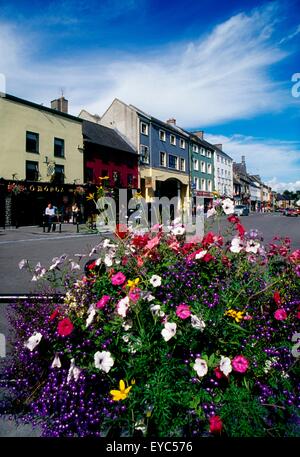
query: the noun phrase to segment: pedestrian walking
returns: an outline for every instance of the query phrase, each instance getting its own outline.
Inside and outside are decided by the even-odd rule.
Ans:
[[[45,210],[45,214],[47,222],[48,229],[47,232],[49,233],[51,229],[51,225],[53,233],[56,229],[57,215],[57,208],[54,206],[49,202]]]

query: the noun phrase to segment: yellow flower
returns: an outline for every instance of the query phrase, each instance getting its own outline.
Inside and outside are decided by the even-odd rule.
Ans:
[[[87,197],[85,198],[88,200],[94,200],[95,195],[93,194],[95,193],[89,193]]]
[[[135,385],[136,382],[135,379],[132,379],[131,381],[131,385]]]
[[[126,388],[125,382],[122,380],[120,380],[119,385],[119,390],[111,390],[110,393],[113,397],[112,400],[114,401],[118,401],[126,399],[128,395],[130,390],[132,389],[132,385]]]
[[[237,322],[239,323],[242,319],[243,321],[244,311],[236,311],[232,309],[230,309],[225,312],[225,315],[227,315],[233,318]]]
[[[132,288],[138,285],[138,284],[140,280],[140,278],[138,278],[134,279],[132,282],[132,280],[128,280],[127,285],[128,287]]]

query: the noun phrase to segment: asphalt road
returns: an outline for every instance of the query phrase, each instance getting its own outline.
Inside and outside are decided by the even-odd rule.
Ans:
[[[56,233],[43,233],[41,228],[35,227],[23,227],[16,229],[0,230],[0,294],[29,293],[33,293],[39,291],[39,283],[31,281],[32,275],[25,271],[18,268],[18,264],[21,259],[28,259],[34,267],[39,261],[44,266],[49,267],[53,258],[62,254],[67,254],[71,257],[76,253],[88,253],[92,247],[98,243],[103,235],[92,235],[85,232],[81,228],[81,233],[77,234],[74,226],[64,226],[62,234]],[[300,248],[300,216],[296,218],[292,218],[283,216],[279,213],[271,214],[251,214],[246,217],[242,217],[241,220],[246,229],[257,229],[264,234],[264,243],[270,242],[274,236],[289,236],[292,240],[292,245],[293,249]],[[225,218],[221,221],[221,229],[227,222]]]

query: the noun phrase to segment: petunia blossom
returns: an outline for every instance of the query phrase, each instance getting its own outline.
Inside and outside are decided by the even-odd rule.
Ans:
[[[58,354],[56,353],[53,361],[51,365],[51,368],[61,368],[61,362]]]
[[[176,314],[179,318],[183,319],[183,320],[188,318],[191,314],[190,307],[188,305],[184,304],[181,304],[176,307]]]
[[[230,251],[234,253],[239,253],[243,250],[244,246],[242,241],[241,238],[237,237],[234,237],[231,242]]]
[[[165,322],[164,328],[161,332],[161,333],[163,337],[166,342],[170,340],[171,338],[175,336],[177,327],[176,323]]]
[[[112,276],[111,281],[113,285],[121,285],[126,281],[126,277],[125,276],[122,272],[119,272]]]
[[[104,308],[109,301],[111,297],[108,295],[103,295],[101,299],[96,303],[95,307],[99,309],[100,309]]]
[[[67,383],[69,383],[73,378],[76,382],[77,381],[80,375],[81,371],[81,369],[75,365],[75,360],[73,357],[71,360],[70,366],[67,377]]]
[[[285,310],[286,309],[280,308],[276,310],[274,314],[275,319],[280,321],[282,320],[286,320],[288,316]]]
[[[191,315],[191,325],[192,327],[201,331],[203,331],[206,326],[205,322],[197,316],[195,315]]]
[[[69,318],[63,318],[58,324],[57,330],[60,336],[67,336],[73,332],[74,327],[72,323]]]
[[[34,332],[33,334],[27,341],[24,345],[27,348],[32,352],[35,348],[40,342],[42,338],[42,334],[38,332]]]
[[[126,297],[120,300],[117,305],[117,313],[121,316],[125,318],[129,307],[129,298],[127,295]]]
[[[198,358],[196,358],[193,368],[197,373],[197,374],[200,378],[204,377],[207,373],[208,371],[208,367],[207,363],[204,359]]]
[[[112,354],[108,351],[97,351],[94,355],[94,363],[96,368],[108,373],[114,364],[114,360],[111,355]]]
[[[237,372],[242,373],[246,372],[249,366],[249,362],[244,356],[240,355],[236,356],[235,356],[233,360],[231,362],[233,370]]]
[[[220,367],[220,371],[226,376],[228,376],[232,371],[232,367],[230,358],[228,357],[221,356]]]
[[[247,253],[250,253],[257,254],[260,247],[260,243],[253,241],[255,240],[249,240],[251,241],[247,241],[245,250],[246,250]]]
[[[151,285],[154,287],[159,287],[161,284],[161,277],[157,275],[152,275],[152,276],[150,280]]]
[[[228,198],[227,198],[223,200],[222,205],[223,210],[226,215],[233,214],[234,212],[234,204],[232,200]]]

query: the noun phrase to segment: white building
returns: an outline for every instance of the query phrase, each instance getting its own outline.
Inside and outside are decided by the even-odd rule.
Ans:
[[[213,146],[215,150],[214,157],[214,165],[215,187],[215,191],[219,192],[221,196],[233,197],[233,159],[229,156],[222,150],[222,144],[218,144]]]

